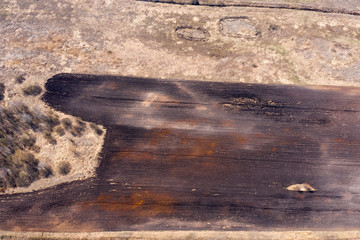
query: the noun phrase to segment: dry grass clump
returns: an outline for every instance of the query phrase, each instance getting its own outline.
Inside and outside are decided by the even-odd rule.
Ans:
[[[53,131],[54,127],[58,126],[60,124],[59,117],[51,112],[49,113],[51,114],[46,115],[43,117],[43,121],[45,122],[47,126],[49,131]]]
[[[68,130],[72,128],[72,121],[68,118],[64,118],[64,120],[63,118],[61,122],[63,126],[66,130]]]
[[[17,76],[15,79],[15,82],[19,84],[22,84],[26,79],[24,75],[19,75],[21,76]]]
[[[61,162],[60,162],[58,166],[58,170],[59,174],[64,175],[65,175],[69,174],[71,170],[71,166],[69,162],[65,161]]]
[[[5,87],[6,86],[2,83],[0,83],[0,101],[4,99]]]
[[[55,128],[55,132],[60,136],[64,136],[65,135],[65,131],[64,128],[63,128],[60,126],[59,126]]]
[[[73,123],[69,118],[65,118],[60,121],[61,122],[61,126],[58,127],[54,130],[59,134],[57,135],[63,136],[67,130],[69,132],[75,137],[79,137],[83,136],[83,135],[86,130],[87,126],[86,122],[85,122],[79,118],[76,119],[75,123]],[[100,128],[98,129],[102,131]]]
[[[57,143],[57,141],[53,136],[51,131],[48,130],[44,132],[44,136],[45,138],[48,142],[49,143],[53,145],[56,145]]]
[[[97,124],[91,123],[90,126],[95,132],[97,135],[101,136],[103,134],[103,130],[96,125]]]
[[[86,123],[80,119],[78,119],[77,118],[76,123],[72,128],[70,132],[75,137],[81,137],[85,131],[86,129]]]
[[[42,92],[42,87],[38,85],[32,85],[25,87],[23,90],[24,95],[27,96],[37,96],[41,94]]]

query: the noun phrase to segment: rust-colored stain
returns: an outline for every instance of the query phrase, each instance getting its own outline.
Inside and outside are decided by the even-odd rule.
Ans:
[[[299,193],[297,192],[294,196],[294,198],[302,200],[306,198],[306,194],[304,193]]]
[[[242,145],[248,143],[248,141],[244,136],[238,135],[235,137],[235,141],[239,143],[239,145]]]
[[[165,215],[173,213],[174,211],[172,206],[175,201],[173,198],[165,194],[152,192],[148,191],[137,191],[129,196],[125,196],[119,195],[115,196],[111,195],[102,195],[98,196],[96,200],[87,202],[78,204],[86,208],[96,207],[104,211],[107,211],[123,213],[130,211],[134,214],[144,217],[154,217],[160,214]]]
[[[176,148],[178,149],[171,151],[174,153],[170,155],[170,160],[180,160],[186,158],[195,159],[214,154],[214,152],[216,145],[215,143],[216,139],[207,139],[205,138],[201,139],[197,139],[185,138],[181,141],[182,145],[183,146]]]
[[[347,142],[343,139],[339,138],[333,138],[333,141],[337,143],[341,143],[344,144]]]
[[[257,138],[263,138],[267,136],[267,135],[259,133],[255,133],[254,136]]]
[[[229,120],[223,120],[221,124],[223,125],[221,126],[228,127],[233,127],[234,126],[234,122]]]
[[[134,161],[142,161],[153,160],[157,160],[158,158],[157,156],[145,151],[143,152],[136,151],[133,149],[127,149],[125,150],[124,150],[115,154],[114,155],[111,159],[113,161],[117,161],[123,159],[130,159]]]
[[[114,90],[119,89],[120,85],[121,84],[114,81],[109,81],[111,82],[105,82],[101,84],[98,88],[100,89],[98,90]]]
[[[210,145],[210,148],[207,152],[208,155],[210,155],[214,153],[213,150],[214,146],[215,148],[215,144],[213,141]]]
[[[185,124],[191,126],[189,127],[193,127],[199,125],[201,123],[207,123],[205,122],[209,119],[203,118],[195,118],[193,119],[182,119],[174,120],[174,123],[181,124]]]
[[[158,129],[150,132],[145,133],[144,135],[145,137],[149,137],[151,139],[150,141],[150,145],[154,146],[160,144],[158,143],[168,137],[171,133],[172,132],[168,129]]]
[[[199,122],[199,120],[193,119],[192,120],[188,119],[182,119],[174,121],[176,125],[177,124],[186,124],[192,127],[196,126]]]
[[[276,147],[272,147],[271,151],[274,152],[276,152],[278,148]]]

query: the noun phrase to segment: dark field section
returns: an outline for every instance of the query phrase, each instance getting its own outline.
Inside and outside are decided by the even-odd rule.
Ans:
[[[123,77],[59,74],[47,82],[43,100],[56,109],[105,126],[107,131],[96,178],[64,184],[37,192],[0,197],[0,230],[77,231],[152,230],[341,230],[358,228],[360,224],[360,88],[274,86],[250,84],[160,80]],[[288,185],[309,183],[317,191],[311,192],[287,191]]]

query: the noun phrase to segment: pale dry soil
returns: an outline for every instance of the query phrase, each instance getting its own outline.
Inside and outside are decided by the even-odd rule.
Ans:
[[[1,232],[0,230],[0,238],[5,240],[14,239],[22,240],[29,239],[47,240],[51,239],[62,240],[67,239],[84,240],[88,239],[105,240],[122,240],[124,239],[129,240],[152,239],[185,239],[208,240],[232,239],[253,240],[299,240],[297,239],[306,240],[320,240],[318,239],[327,240],[352,240],[359,239],[360,235],[360,232],[356,231],[349,231],[345,232],[337,231],[285,231],[281,232],[269,231],[164,231],[160,232],[150,231],[128,232],[125,231],[121,232],[108,232],[86,233],[41,233],[37,232],[29,233],[30,232],[24,233]]]
[[[42,84],[51,76],[61,72],[122,75],[144,77],[216,81],[262,83],[270,84],[337,85],[360,86],[360,46],[360,17],[343,14],[332,14],[281,9],[193,6],[122,0],[90,1],[23,1],[5,0],[0,3],[0,30],[2,37],[0,41],[0,68],[2,73],[1,80],[9,84],[12,78],[22,73]],[[176,31],[183,27],[202,30],[205,32],[194,31],[194,41]],[[237,22],[231,27],[223,30],[224,20],[240,18],[246,18],[245,23]],[[201,41],[195,38],[200,36],[206,36]],[[240,34],[245,28],[249,32]]]

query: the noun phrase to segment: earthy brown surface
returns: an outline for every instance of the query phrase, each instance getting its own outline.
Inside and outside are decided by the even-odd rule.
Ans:
[[[114,1],[23,1],[5,0],[0,3],[0,32],[2,36],[0,40],[0,81],[6,84],[5,101],[14,98],[18,93],[14,79],[22,74],[26,74],[27,83],[38,83],[42,86],[48,78],[59,72],[76,72],[96,74],[110,74],[160,78],[201,80],[231,82],[274,83],[359,86],[359,17],[348,14],[337,14],[312,11],[297,11],[289,9],[268,9],[269,5],[286,5],[286,8],[296,8],[299,2],[289,1],[240,1],[248,7],[228,7],[224,8],[139,2],[126,0]],[[359,1],[318,1],[304,0],[299,3],[310,7],[339,9],[343,12],[348,11],[359,11]],[[84,227],[88,223],[82,223],[78,229],[64,217],[57,217],[56,213],[50,215],[60,223],[55,228],[60,231],[66,226],[76,231]],[[40,195],[55,198],[54,188]],[[18,201],[27,201],[26,195],[17,195]],[[58,188],[60,196],[63,185]]]
[[[107,76],[73,75],[63,74],[50,79],[46,86],[48,91],[44,96],[44,100],[56,109],[103,125],[108,129],[96,177],[88,180],[65,184],[39,192],[1,197],[1,229],[6,230],[71,231],[162,230],[345,230],[356,229],[359,224],[358,173],[360,168],[359,135],[359,106],[360,90],[356,88],[323,87],[319,88],[247,84],[174,81]],[[307,183],[304,188],[291,189],[302,183]]]

